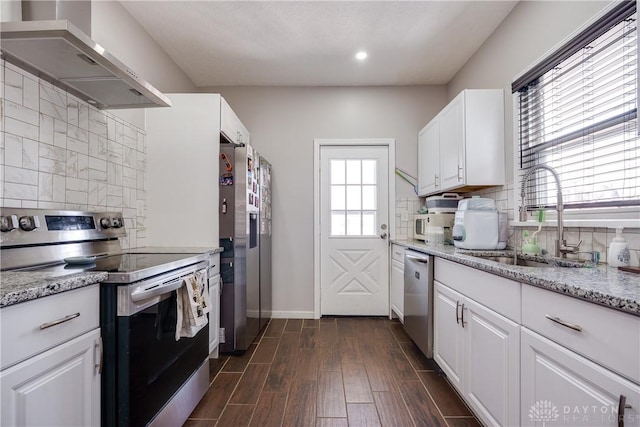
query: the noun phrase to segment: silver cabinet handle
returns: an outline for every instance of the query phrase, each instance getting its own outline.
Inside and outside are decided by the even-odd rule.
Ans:
[[[547,314],[545,317],[550,320],[561,325],[576,331],[580,332],[582,331],[582,327],[580,325],[569,323],[560,319],[561,318],[551,316]]]
[[[618,427],[624,427],[624,423],[625,409],[631,409],[632,405],[626,404],[626,396],[622,395],[621,394],[619,398],[618,413]]]
[[[465,322],[466,323],[464,319],[464,313],[465,307],[464,309],[464,304],[465,303],[461,304],[461,325],[464,329]]]
[[[458,314],[459,313],[459,309],[460,305],[459,301],[456,301],[456,323],[459,324],[460,324],[460,318]]]
[[[438,188],[439,187],[438,182],[438,176],[436,173],[434,176],[434,184],[435,188]]]
[[[60,319],[51,322],[40,324],[40,329],[42,330],[64,323],[80,316],[80,312],[74,314],[68,315]]]
[[[98,347],[99,353],[99,360],[97,364],[95,364],[95,367],[98,368],[98,374],[100,375],[102,374],[103,366],[103,356],[104,358],[103,349],[103,344],[102,337],[100,337],[99,336],[97,344],[96,342],[96,347]]]
[[[461,173],[463,169],[459,164],[458,167],[458,173],[457,177],[459,182],[463,180],[462,179]]]

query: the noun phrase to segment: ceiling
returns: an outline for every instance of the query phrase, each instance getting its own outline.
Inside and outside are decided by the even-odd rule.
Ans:
[[[120,2],[197,86],[265,85],[270,86],[353,86],[447,84],[518,2],[514,1],[154,1],[127,1]],[[363,61],[355,60],[357,50],[367,50],[368,58]]]

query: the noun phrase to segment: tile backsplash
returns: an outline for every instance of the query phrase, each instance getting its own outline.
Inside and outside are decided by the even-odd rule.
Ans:
[[[592,257],[590,252],[599,251],[601,263],[606,263],[608,249],[615,235],[615,228],[573,227],[564,227],[565,238],[569,244],[576,243],[582,240],[578,254],[567,254],[568,258],[588,260]],[[413,217],[424,202],[424,198],[410,197],[397,197],[396,202],[395,218],[396,224],[396,240],[412,239],[411,229]],[[485,189],[464,195],[468,197],[474,195],[495,199],[498,210],[508,213],[509,220],[514,220],[514,188],[512,183],[504,186]],[[640,228],[624,228],[623,235],[629,246],[632,266],[640,266]],[[555,249],[556,227],[543,227],[536,237],[539,246],[553,254]],[[523,243],[523,234],[525,229],[531,237],[538,227],[509,227],[509,247],[521,248]]]
[[[126,249],[145,245],[146,238],[144,209],[145,197],[146,145],[145,131],[104,110],[99,110],[74,96],[5,61],[0,61],[1,106],[2,124],[0,143],[0,207],[12,207],[123,212],[128,237],[122,239],[122,246]]]
[[[567,257],[588,260],[591,256],[590,252],[599,251],[601,263],[606,263],[608,249],[615,235],[615,228],[575,227],[564,227],[564,237],[568,244],[574,244],[582,240],[578,254],[568,254]],[[512,183],[501,187],[497,187],[481,190],[467,195],[476,195],[494,199],[499,210],[506,211],[510,220],[515,218],[514,208],[516,204],[513,199],[514,195],[514,188]],[[640,228],[624,228],[623,235],[629,246],[632,266],[640,266]],[[543,227],[536,237],[539,246],[552,254],[555,252],[556,227]],[[530,237],[537,227],[511,227],[509,231],[509,247],[521,248],[523,243],[523,234],[526,229]]]

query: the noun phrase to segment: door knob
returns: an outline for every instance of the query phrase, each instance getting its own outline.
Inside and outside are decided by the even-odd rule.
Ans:
[[[387,238],[387,233],[385,232],[380,234],[380,238],[385,239]]]

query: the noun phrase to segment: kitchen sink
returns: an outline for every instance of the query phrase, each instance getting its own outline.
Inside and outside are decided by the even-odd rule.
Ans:
[[[536,256],[526,257],[519,256],[514,260],[513,256],[480,255],[472,254],[468,254],[470,255],[479,258],[504,264],[531,267],[537,267],[550,268],[554,267],[567,268],[577,268],[584,267],[585,263],[581,261],[573,260],[559,259],[550,257],[548,258]]]

